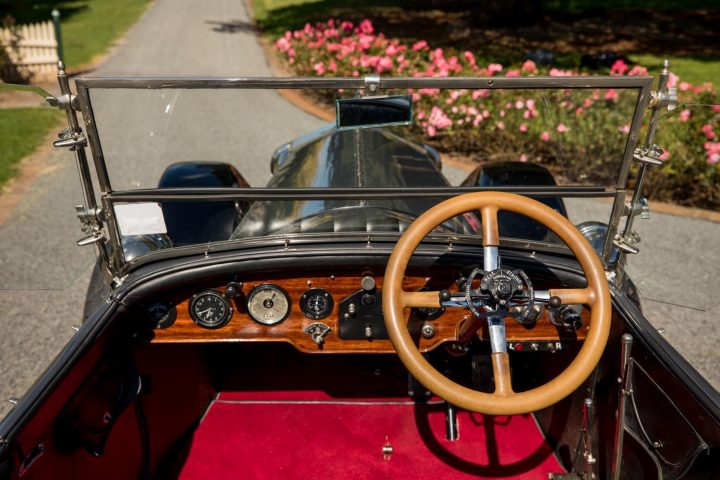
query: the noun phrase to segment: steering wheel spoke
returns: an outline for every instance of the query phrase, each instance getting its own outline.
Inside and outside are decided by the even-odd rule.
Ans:
[[[583,304],[591,306],[595,305],[595,294],[593,290],[589,288],[585,288],[583,289],[550,289],[549,292],[550,297],[548,301],[553,297],[557,297],[561,300],[561,304],[569,305],[578,304]]]
[[[514,393],[512,388],[511,379],[511,372],[509,362],[509,357],[507,352],[491,353],[491,357],[495,386],[495,390],[494,395],[501,396],[508,396]]]
[[[402,291],[401,296],[401,303],[404,308],[439,308],[442,306],[440,300],[440,291],[416,291],[414,292]]]
[[[497,206],[491,205],[486,205],[480,209],[482,221],[482,233],[483,231],[482,243],[484,247],[499,247],[499,232],[497,216],[499,210]]]

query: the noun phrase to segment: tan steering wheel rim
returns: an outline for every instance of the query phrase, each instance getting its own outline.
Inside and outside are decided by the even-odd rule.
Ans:
[[[596,366],[604,350],[609,335],[611,319],[611,302],[609,289],[603,268],[593,248],[571,222],[554,210],[537,201],[515,194],[500,192],[480,192],[461,195],[441,202],[416,219],[400,238],[389,259],[384,279],[383,306],[386,325],[390,339],[400,359],[412,375],[434,394],[463,409],[491,415],[511,415],[529,413],[549,406],[564,398],[581,386]],[[492,394],[468,389],[448,379],[428,362],[418,350],[407,328],[402,310],[413,307],[440,307],[438,292],[407,292],[401,289],[406,268],[415,248],[436,227],[448,219],[466,212],[480,211],[482,215],[483,246],[499,246],[497,214],[500,210],[522,214],[539,222],[550,229],[564,241],[576,257],[586,275],[587,287],[583,289],[551,289],[550,293],[561,298],[563,304],[585,304],[591,308],[590,326],[581,349],[568,367],[552,380],[534,389],[518,393],[512,391],[508,353],[492,353],[492,360],[496,389]]]

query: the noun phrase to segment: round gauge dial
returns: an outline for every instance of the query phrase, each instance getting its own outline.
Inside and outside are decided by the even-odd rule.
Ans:
[[[158,301],[151,304],[146,307],[146,314],[149,321],[153,328],[168,328],[175,322],[177,314],[174,303],[162,301]]]
[[[247,296],[247,311],[253,320],[266,325],[273,325],[282,322],[290,314],[290,300],[286,292],[278,286],[270,284],[263,284],[252,289]]]
[[[301,310],[306,317],[316,320],[323,319],[330,315],[333,309],[334,303],[332,296],[326,291],[322,289],[309,289],[301,295],[299,305]]]
[[[220,292],[213,290],[208,290],[197,295],[193,298],[190,304],[190,315],[195,323],[205,328],[213,329],[222,327],[229,321],[232,315],[232,308],[226,299]]]

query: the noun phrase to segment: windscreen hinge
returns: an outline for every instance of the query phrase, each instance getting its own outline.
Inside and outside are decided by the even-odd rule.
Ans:
[[[76,205],[75,207],[77,216],[81,223],[81,231],[88,236],[77,241],[77,246],[84,246],[99,243],[103,243],[107,240],[102,227],[103,210],[99,207],[89,208],[91,209],[86,208],[82,205]]]
[[[57,148],[68,148],[72,151],[74,151],[79,147],[83,147],[87,146],[87,141],[82,132],[73,131],[72,129],[68,128],[62,131],[58,134],[59,140],[53,141],[53,146]]]
[[[664,151],[662,148],[654,144],[649,146],[643,146],[635,148],[633,155],[633,159],[641,164],[655,165],[657,166],[662,165],[662,161],[660,157],[663,155]]]

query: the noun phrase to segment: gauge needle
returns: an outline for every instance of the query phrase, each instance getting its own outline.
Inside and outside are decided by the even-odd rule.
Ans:
[[[203,317],[206,319],[211,315],[214,309],[212,307],[205,310],[197,312],[197,313],[199,317]]]

